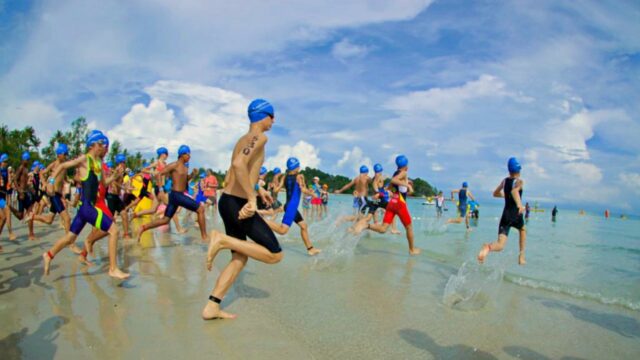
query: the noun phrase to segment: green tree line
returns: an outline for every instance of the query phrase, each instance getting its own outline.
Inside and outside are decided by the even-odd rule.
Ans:
[[[40,149],[41,141],[37,136],[34,128],[29,126],[22,129],[9,130],[7,125],[0,126],[0,153],[7,153],[9,157],[9,164],[15,167],[19,165],[21,156],[24,151],[29,151],[32,159],[48,164],[56,159],[55,151],[58,144],[63,142],[69,146],[69,158],[74,158],[85,152],[85,140],[88,133],[87,121],[84,117],[80,117],[71,122],[70,129],[65,131],[57,130],[49,140],[46,146]],[[308,167],[301,171],[309,183],[317,176],[322,184],[327,184],[331,191],[341,188],[352,180],[342,175],[333,175],[318,169]],[[126,164],[129,169],[140,169],[145,160],[140,152],[131,153],[128,149],[124,148],[119,141],[114,141],[110,145],[107,161],[114,161],[116,154],[125,154],[127,158]],[[434,196],[438,190],[430,185],[427,181],[416,177],[413,181],[414,192],[413,196]],[[213,171],[221,187],[226,173]],[[271,171],[267,175],[267,182],[274,176]],[[200,172],[204,172],[205,168],[200,168]],[[154,161],[149,158],[149,162]]]

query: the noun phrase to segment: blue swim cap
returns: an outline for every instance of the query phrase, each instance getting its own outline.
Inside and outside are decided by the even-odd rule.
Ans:
[[[126,156],[123,154],[117,154],[115,158],[116,165],[117,164],[118,164],[126,162]]]
[[[404,167],[408,165],[408,158],[404,155],[398,155],[395,160],[395,162],[398,168],[400,168]]]
[[[104,134],[101,131],[97,130],[93,130],[87,135],[86,142],[86,147],[88,148],[92,146],[94,144],[98,142],[102,142],[103,144],[108,145],[108,140]]]
[[[259,121],[263,119],[268,116],[274,117],[274,109],[272,105],[267,101],[263,99],[255,99],[249,104],[248,109],[248,115],[251,123]]]
[[[369,171],[368,167],[366,165],[362,165],[360,168],[360,172],[361,174],[365,173],[368,173]]]
[[[279,167],[275,167],[273,170],[273,174],[276,175],[280,174],[281,173],[281,169]]]
[[[204,174],[206,173],[200,173],[199,177],[201,178],[199,179],[204,179],[206,175]]]
[[[190,154],[191,151],[190,150],[189,146],[185,145],[181,145],[178,150],[178,157],[182,157],[181,156],[186,154]]]
[[[68,147],[67,145],[63,143],[59,143],[57,148],[56,151],[56,155],[68,155]]]
[[[260,169],[260,171],[259,175],[265,175],[267,172],[268,171],[266,167],[262,166]]]
[[[375,173],[379,173],[383,171],[383,168],[381,164],[378,163],[374,165],[374,171]]]
[[[107,161],[106,164],[107,167],[109,168],[113,168],[113,162],[111,161]]]
[[[189,162],[186,162],[185,165],[188,169],[189,166]]]
[[[163,154],[167,155],[168,157],[168,149],[164,147],[161,147],[156,150],[158,156],[162,155]]]
[[[21,157],[22,161],[26,161],[30,160],[30,153],[28,151],[24,151]]]
[[[520,173],[521,169],[521,166],[519,162],[516,157],[511,157],[508,161],[508,171],[511,173]]]
[[[4,153],[5,154],[0,155],[0,162],[7,162],[9,158],[8,154]]]
[[[130,170],[132,171],[129,171],[128,175],[130,176],[128,177],[133,177],[135,175],[134,171]]]
[[[462,183],[462,187],[465,188],[469,187],[468,186],[468,184],[466,181]]]
[[[300,163],[298,159],[294,157],[290,157],[287,161],[286,166],[287,164],[287,170],[290,171],[295,170],[295,169],[300,167]]]

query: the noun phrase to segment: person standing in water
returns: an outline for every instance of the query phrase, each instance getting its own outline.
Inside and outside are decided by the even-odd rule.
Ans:
[[[199,203],[185,194],[189,180],[198,176],[198,170],[194,169],[190,175],[188,175],[188,168],[186,165],[190,159],[190,148],[186,145],[181,145],[178,151],[178,160],[168,165],[158,174],[162,176],[166,175],[171,176],[172,187],[168,197],[169,202],[165,210],[164,217],[160,219],[156,219],[147,224],[139,226],[136,238],[139,243],[143,232],[160,226],[167,225],[174,216],[180,206],[197,213],[197,219],[202,239],[206,241],[207,237],[204,210],[204,203]]]
[[[458,206],[459,218],[449,219],[447,223],[454,223],[458,224],[461,223],[464,217],[466,227],[469,232],[470,230],[469,217],[470,215],[468,211],[468,199],[475,200],[471,192],[468,188],[468,183],[465,181],[460,189],[454,190],[451,193],[451,201],[454,202],[454,194],[458,193]]]
[[[523,215],[525,208],[522,203],[522,194],[524,185],[524,181],[520,176],[521,166],[516,158],[513,157],[508,160],[508,168],[509,176],[503,180],[494,191],[494,197],[504,197],[505,203],[501,219],[499,225],[498,238],[497,242],[484,244],[477,257],[479,263],[483,263],[487,255],[492,251],[502,251],[507,241],[510,228],[513,227],[519,231],[519,246],[520,248],[518,262],[521,266],[526,264],[525,257],[526,231]]]
[[[314,248],[309,238],[308,230],[308,226],[304,219],[298,210],[301,196],[303,193],[311,195],[315,193],[313,190],[306,188],[305,183],[304,175],[300,173],[300,163],[297,158],[292,157],[287,160],[287,176],[283,177],[279,187],[275,189],[277,193],[284,184],[286,191],[286,201],[284,207],[284,213],[281,225],[269,220],[265,220],[272,230],[281,235],[287,234],[293,222],[297,224],[300,229],[302,239],[307,250],[308,255],[312,256],[321,253],[319,249]]]
[[[202,318],[206,320],[235,318],[236,316],[221,310],[220,303],[250,258],[268,264],[275,264],[281,261],[283,257],[282,250],[275,235],[261,216],[257,215],[257,196],[259,195],[267,202],[272,202],[271,194],[260,188],[256,194],[255,186],[258,182],[259,171],[265,156],[265,146],[268,139],[265,133],[271,129],[275,120],[273,107],[267,100],[257,99],[249,103],[248,114],[251,123],[248,133],[242,136],[234,146],[230,166],[225,179],[224,193],[220,196],[218,204],[219,212],[224,224],[226,235],[214,230],[210,234],[210,242],[206,261],[207,269],[211,271],[216,255],[223,249],[231,250],[231,261],[221,272],[202,312]],[[255,242],[246,242],[247,236]]]
[[[558,211],[557,206],[554,205],[554,208],[552,210],[552,222],[556,222],[556,218]]]

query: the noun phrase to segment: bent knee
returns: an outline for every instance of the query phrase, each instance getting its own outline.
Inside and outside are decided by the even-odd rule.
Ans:
[[[277,253],[272,253],[271,258],[269,263],[271,264],[275,264],[280,262],[283,258],[284,257],[284,253],[281,251]]]

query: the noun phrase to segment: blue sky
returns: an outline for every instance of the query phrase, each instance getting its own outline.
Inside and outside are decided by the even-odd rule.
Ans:
[[[516,2],[403,0],[399,1],[283,1],[275,3],[261,1],[223,2],[148,0],[121,2],[65,0],[57,1],[0,1],[0,119],[12,127],[35,126],[43,139],[81,114],[127,147],[150,155],[158,145],[174,151],[182,142],[192,145],[196,165],[226,169],[233,141],[247,129],[246,104],[255,97],[268,98],[276,107],[276,126],[270,134],[266,165],[281,166],[292,153],[308,165],[351,176],[361,164],[381,163],[391,173],[395,155],[402,153],[410,157],[410,172],[448,191],[466,180],[479,198],[486,198],[504,176],[507,158],[516,155],[523,163],[527,200],[640,213],[640,120],[640,21],[640,4],[634,1],[590,2],[520,1]]]

